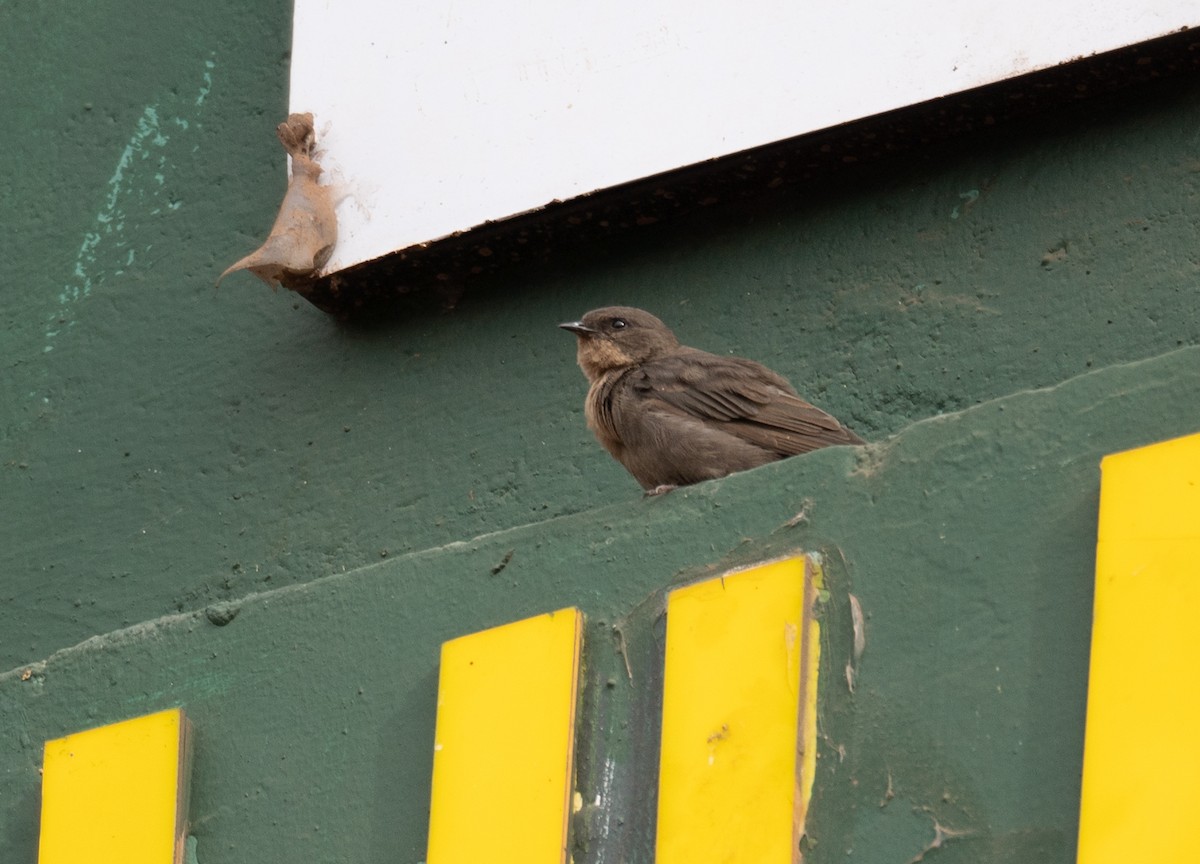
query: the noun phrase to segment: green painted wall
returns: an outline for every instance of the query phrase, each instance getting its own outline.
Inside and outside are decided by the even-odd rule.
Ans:
[[[934,823],[970,833],[936,852],[942,861],[1073,860],[1100,455],[1200,428],[1196,218],[1200,172],[1200,89],[1194,76],[956,142],[780,202],[698,215],[472,286],[453,309],[427,308],[369,328],[339,325],[296,297],[236,276],[214,293],[214,275],[262,239],[285,184],[273,126],[285,115],[290,4],[57,5],[0,3],[6,179],[0,185],[0,218],[10,260],[3,320],[0,433],[0,686],[0,862],[35,861],[41,740],[179,702],[197,722],[193,853],[200,862],[338,860],[419,862],[423,857],[438,642],[448,637],[573,602],[588,613],[591,674],[581,783],[595,790],[597,759],[614,758],[628,827],[606,838],[582,820],[580,860],[599,860],[607,848],[645,862],[649,828],[633,806],[651,733],[657,597],[670,582],[796,548],[823,549],[832,564],[822,747],[811,860],[908,861],[934,838]],[[831,450],[650,501],[583,429],[583,381],[558,322],[612,301],[646,306],[668,320],[686,342],[763,359],[877,445],[862,453]],[[839,678],[849,638],[843,604],[852,589],[868,613],[868,649],[853,697]],[[624,618],[638,647],[632,688],[613,654],[612,621]],[[808,522],[782,527],[809,500]]]

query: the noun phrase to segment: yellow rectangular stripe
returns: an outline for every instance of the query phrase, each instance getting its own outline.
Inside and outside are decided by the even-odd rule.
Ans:
[[[182,709],[172,709],[47,741],[44,748],[42,805],[38,864],[169,864],[182,861],[186,826],[190,741],[189,726]]]
[[[673,591],[668,597],[656,864],[706,864],[710,862],[754,862],[758,864],[788,864],[799,859],[798,850],[815,764],[815,722],[819,629],[811,613],[820,572],[808,558],[793,558],[767,564]]]
[[[435,739],[428,864],[561,864],[567,860],[567,831],[573,787],[573,751],[583,617],[577,609],[569,608],[448,641],[442,645]]]
[[[1200,736],[1196,735],[1200,713],[1200,511],[1200,434],[1106,457],[1103,462],[1078,859],[1081,864],[1195,861],[1200,853]]]

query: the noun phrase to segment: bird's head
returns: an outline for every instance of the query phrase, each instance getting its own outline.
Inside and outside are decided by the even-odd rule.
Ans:
[[[577,357],[580,366],[589,380],[594,380],[609,371],[644,362],[677,347],[679,343],[669,328],[659,319],[646,311],[631,307],[613,306],[589,311],[580,321],[561,323],[560,328],[573,332],[577,337]]]

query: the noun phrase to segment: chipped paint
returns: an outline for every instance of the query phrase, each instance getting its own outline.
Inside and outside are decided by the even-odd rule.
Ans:
[[[956,220],[968,211],[980,196],[980,191],[977,189],[972,189],[959,194],[959,198],[963,201],[960,211],[960,205],[955,205],[950,214],[949,219]]]
[[[611,825],[613,813],[613,784],[616,767],[615,761],[611,757],[607,757],[604,762],[599,793],[596,795],[595,804],[600,808],[602,815],[598,833],[601,840],[607,839],[611,833]]]
[[[865,632],[865,623],[861,603],[853,593],[848,594],[852,622],[853,634],[853,652],[845,667],[845,676],[849,692],[854,694],[858,673],[858,665],[865,650],[866,643]]]
[[[919,864],[925,860],[928,853],[942,848],[949,841],[972,836],[974,832],[970,830],[958,830],[943,825],[935,818],[931,816],[935,835],[933,839],[925,845],[921,851],[908,860],[907,864]]]

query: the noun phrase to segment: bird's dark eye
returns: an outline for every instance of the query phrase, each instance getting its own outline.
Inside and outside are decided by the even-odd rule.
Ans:
[[[627,327],[627,323],[624,319],[620,318],[613,318],[610,325],[612,329],[623,329]]]

